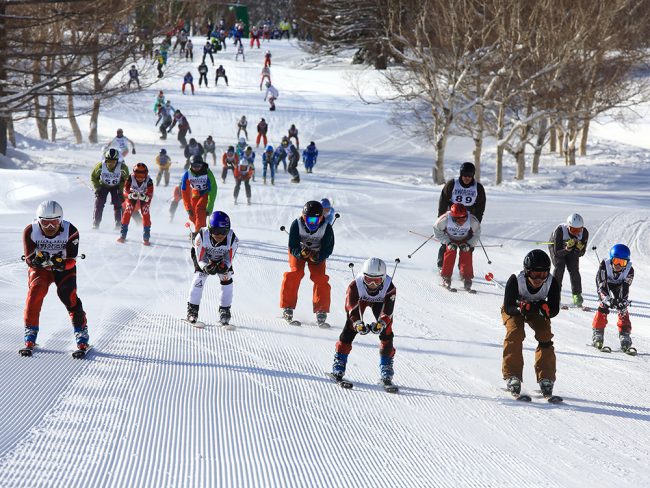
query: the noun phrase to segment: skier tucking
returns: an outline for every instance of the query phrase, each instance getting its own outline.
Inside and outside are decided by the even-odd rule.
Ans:
[[[121,243],[125,242],[131,217],[131,215],[139,210],[142,216],[143,230],[143,244],[149,247],[151,224],[150,207],[154,191],[154,184],[148,173],[148,169],[145,163],[140,162],[135,165],[133,169],[132,174],[126,181],[123,192],[124,198],[123,211],[121,223],[121,232],[117,242]]]

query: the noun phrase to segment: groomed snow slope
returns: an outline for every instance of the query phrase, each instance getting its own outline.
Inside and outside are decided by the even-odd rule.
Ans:
[[[492,265],[479,248],[474,254],[477,295],[453,294],[439,287],[434,267],[438,244],[429,243],[410,259],[406,258],[423,240],[407,230],[430,234],[441,188],[430,184],[431,151],[424,142],[406,137],[389,125],[386,105],[361,105],[345,82],[356,69],[343,62],[310,59],[295,43],[273,42],[273,81],[280,91],[277,113],[269,112],[258,86],[263,51],[249,51],[246,63],[235,63],[232,48],[219,56],[230,77],[230,88],[211,86],[192,95],[180,95],[182,72],[196,68],[171,56],[169,75],[151,88],[106,103],[100,123],[101,138],[107,142],[120,126],[139,149],[127,162],[146,161],[150,167],[160,146],[151,108],[159,88],[187,115],[199,143],[212,133],[220,150],[236,141],[236,120],[245,113],[252,127],[265,116],[274,146],[292,122],[300,128],[301,146],[315,139],[321,153],[315,172],[293,186],[281,172],[274,187],[261,185],[261,163],[253,187],[253,205],[232,205],[232,177],[218,189],[217,208],[229,213],[242,245],[235,261],[234,332],[211,325],[200,331],[183,322],[192,271],[182,205],[173,224],[167,218],[171,188],[157,187],[152,209],[152,247],[140,244],[141,228],[132,223],[127,244],[117,245],[108,204],[100,231],[90,230],[93,196],[86,183],[102,149],[97,145],[74,146],[65,125],[58,145],[39,142],[32,125],[20,124],[20,153],[35,169],[0,170],[0,370],[0,487],[551,487],[638,487],[647,485],[650,429],[650,303],[647,283],[650,242],[647,151],[602,138],[591,142],[590,156],[569,169],[549,155],[539,176],[515,184],[509,167],[505,185],[493,187],[492,154],[486,153],[483,179],[488,195],[483,240]],[[566,403],[553,407],[534,394],[532,404],[517,403],[501,390],[502,290],[481,278],[490,271],[501,284],[521,268],[522,257],[575,210],[583,215],[601,259],[613,243],[626,242],[632,248],[636,279],[631,292],[634,342],[641,354],[632,358],[619,352],[613,323],[605,335],[616,352],[606,355],[589,347],[592,313],[564,310],[553,322],[558,371],[556,389]],[[31,359],[20,357],[26,277],[20,236],[40,200],[56,198],[81,232],[81,249],[88,257],[78,263],[78,291],[87,311],[93,351],[85,361],[72,360],[73,337],[67,314],[51,288],[41,315],[40,349]],[[395,317],[395,381],[402,388],[398,395],[385,394],[378,384],[378,339],[373,334],[356,338],[347,368],[354,390],[337,389],[326,377],[344,320],[344,292],[351,278],[348,262],[359,266],[373,254],[391,262],[401,258],[395,277],[398,294]],[[291,328],[280,318],[279,289],[287,265],[286,234],[278,230],[298,216],[305,201],[328,196],[342,216],[335,224],[336,247],[327,267],[332,287],[331,330],[315,328],[311,307],[311,281],[304,277],[296,316],[306,325]],[[580,262],[586,299],[594,307],[597,259],[592,251]],[[209,324],[217,323],[219,287],[212,279],[204,294],[200,317]],[[455,176],[459,163],[471,156],[469,141],[452,140],[447,177]],[[526,329],[524,390],[535,391],[532,330]],[[183,157],[171,135],[165,145],[174,159],[173,182],[181,178]]]

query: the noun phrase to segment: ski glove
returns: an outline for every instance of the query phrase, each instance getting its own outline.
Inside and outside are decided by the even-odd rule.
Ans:
[[[35,267],[43,267],[45,262],[49,261],[49,253],[45,252],[42,252],[38,251],[31,260],[32,265]]]
[[[630,303],[628,300],[624,299],[614,299],[613,298],[611,307],[615,308],[620,311],[624,311],[625,310],[629,307]]]
[[[189,209],[187,210],[188,216],[190,219],[194,217],[194,213],[192,209]]]
[[[210,262],[204,266],[202,271],[207,274],[212,275],[213,275],[217,274],[218,270],[217,269],[217,263],[213,262]]]
[[[581,241],[577,241],[575,245],[575,246],[578,251],[582,251],[585,247],[585,243],[584,243]]]
[[[539,315],[546,319],[550,318],[550,310],[549,306],[547,302],[543,301],[538,304],[538,311]]]
[[[608,308],[612,308],[614,303],[613,304],[613,300],[611,297],[607,296],[608,297],[601,298],[601,301],[602,305]]]
[[[566,241],[565,248],[568,250],[572,250],[576,244],[576,240],[574,239],[570,239]]]
[[[52,266],[55,271],[63,271],[65,270],[66,260],[59,254],[58,254],[53,257],[52,258]]]
[[[468,252],[472,249],[470,245],[466,243],[464,243],[459,245],[459,250],[464,252]]]
[[[362,335],[367,335],[370,331],[368,327],[366,325],[362,320],[357,320],[353,325],[354,328],[356,332]]]
[[[448,244],[447,245],[447,249],[448,251],[452,251],[454,252],[458,250],[459,248],[460,247],[456,244],[454,243],[450,243]]]
[[[382,320],[377,321],[379,322],[374,322],[370,323],[368,327],[369,327],[370,331],[374,333],[375,334],[380,334],[386,327],[386,323]]]

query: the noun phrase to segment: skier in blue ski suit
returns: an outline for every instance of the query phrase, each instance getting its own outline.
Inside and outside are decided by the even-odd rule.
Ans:
[[[302,156],[302,160],[304,164],[307,173],[312,173],[313,167],[316,164],[318,155],[318,151],[316,147],[315,142],[311,141],[307,148],[303,151]]]

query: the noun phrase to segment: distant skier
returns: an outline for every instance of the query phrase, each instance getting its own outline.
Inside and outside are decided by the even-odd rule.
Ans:
[[[143,243],[146,247],[150,245],[151,220],[150,211],[150,207],[154,192],[154,185],[152,180],[149,176],[147,165],[141,162],[135,165],[131,176],[127,180],[124,186],[123,194],[124,198],[123,211],[121,222],[121,232],[117,242],[121,243],[125,242],[132,213],[139,211],[142,217],[143,229]]]
[[[141,88],[139,80],[139,73],[135,65],[132,65],[128,73],[129,75],[129,80],[127,84],[127,89],[131,88],[132,83],[136,83],[139,90]]]
[[[153,109],[154,114],[159,114],[159,112],[160,108],[164,106],[165,102],[165,97],[163,91],[161,90],[156,98]]]
[[[553,274],[561,289],[565,268],[568,269],[571,283],[573,304],[579,307],[583,304],[581,277],[579,269],[579,259],[586,253],[589,234],[587,230],[584,226],[583,218],[577,213],[573,213],[567,219],[566,223],[559,225],[552,234],[550,240],[549,251],[554,268]]]
[[[251,205],[251,192],[250,179],[252,178],[254,171],[254,167],[249,163],[248,159],[245,157],[239,160],[239,164],[234,166],[234,178],[236,183],[233,191],[234,203],[236,206],[240,190],[241,184],[244,183],[246,196],[248,205]]]
[[[471,291],[472,281],[474,277],[473,268],[472,252],[480,237],[480,224],[477,218],[468,212],[462,204],[452,204],[450,210],[438,218],[433,227],[435,238],[446,247],[444,254],[442,268],[440,274],[442,278],[442,285],[451,289],[451,279],[457,252],[459,255],[459,267],[465,290]]]
[[[277,164],[274,157],[274,150],[272,145],[268,145],[262,155],[263,173],[263,182],[266,186],[267,182],[267,166],[270,167],[270,171],[271,185],[274,185],[275,172],[275,168]]]
[[[239,241],[235,234],[231,229],[231,222],[229,217],[225,212],[216,211],[210,215],[209,224],[198,230],[192,246],[191,255],[195,270],[194,277],[190,290],[187,306],[187,321],[193,324],[197,324],[200,305],[204,288],[209,276],[217,275],[220,281],[221,288],[219,309],[220,321],[221,325],[229,325],[233,295],[233,268],[232,264],[237,250]]]
[[[237,48],[235,60],[238,61],[240,55],[242,57],[242,61],[245,62],[245,55],[243,46],[240,42]]]
[[[311,141],[307,148],[303,151],[302,156],[302,160],[304,164],[307,173],[313,173],[313,168],[316,164],[319,153],[314,141]]]
[[[560,288],[554,277],[550,274],[551,262],[549,257],[543,250],[535,249],[526,254],[523,263],[524,269],[516,275],[512,274],[506,283],[503,306],[501,310],[502,319],[506,329],[503,350],[502,374],[507,383],[507,389],[514,395],[520,395],[523,376],[523,342],[525,338],[525,326],[526,322],[534,331],[537,344],[535,355],[535,368],[537,381],[544,396],[551,397],[556,376],[556,359],[552,340],[551,319],[560,312]]]
[[[290,128],[288,130],[288,136],[289,140],[295,139],[296,143],[296,146],[299,150],[299,139],[298,134],[299,132],[295,125],[296,124],[291,124]]]
[[[210,154],[212,155],[213,163],[213,165],[216,165],[216,145],[211,135],[209,135],[206,139],[203,144],[204,152],[205,150],[205,158],[207,163],[207,155]]]
[[[187,145],[186,135],[188,132],[192,134],[191,128],[186,118],[179,109],[174,112],[173,122],[167,132],[170,133],[174,127],[178,124],[178,133],[177,138],[180,144],[180,146],[183,150]]]
[[[486,195],[483,185],[474,179],[475,173],[475,167],[473,163],[465,162],[460,166],[460,175],[458,179],[453,179],[448,181],[443,188],[439,199],[438,214],[439,217],[446,213],[454,203],[459,203],[465,206],[469,212],[477,218],[480,224],[482,220],[485,209],[486,201]],[[443,256],[447,246],[441,245],[439,249],[437,263],[438,268],[441,269],[443,265]]]
[[[246,139],[248,139],[247,126],[248,121],[247,120],[245,115],[242,115],[242,116],[237,123],[237,136],[239,139],[241,131],[243,131]]]
[[[185,89],[187,84],[191,85],[190,86],[192,95],[194,95],[195,90],[194,89],[193,80],[193,76],[192,74],[189,70],[185,75],[183,80],[182,89],[182,94],[185,95]]]
[[[266,86],[267,90],[263,101],[269,101],[270,106],[269,111],[276,111],[275,101],[279,96],[279,92],[270,82],[266,82],[265,86]]]
[[[320,203],[323,207],[323,218],[331,225],[333,225],[335,217],[335,210],[332,206],[331,201],[327,198],[323,198]]]
[[[283,317],[290,324],[293,320],[293,312],[297,304],[299,286],[304,275],[304,266],[308,266],[313,284],[313,310],[319,325],[325,325],[330,306],[330,295],[331,289],[326,271],[326,261],[332,253],[335,243],[333,229],[322,217],[323,210],[321,204],[316,201],[308,201],[303,208],[301,216],[292,222],[289,233],[288,255],[290,271],[284,273],[281,291],[280,306],[283,310]]]
[[[244,137],[240,137],[238,141],[237,145],[235,149],[240,159],[242,158],[246,148],[248,145],[245,138]]]
[[[125,182],[129,177],[129,170],[125,163],[120,160],[120,156],[117,149],[111,148],[106,153],[104,161],[97,164],[91,174],[91,180],[95,193],[95,200],[93,216],[93,229],[98,229],[102,220],[103,210],[108,196],[110,193],[112,204],[114,208],[115,228],[119,229],[121,225],[122,207],[122,194]]]
[[[269,49],[265,52],[264,59],[264,67],[271,67],[271,61],[272,55]]]
[[[119,151],[122,158],[125,158],[129,153],[129,143],[132,148],[132,152],[135,156],[136,152],[135,147],[133,142],[125,136],[122,129],[118,128],[116,132],[116,137],[104,146],[103,150],[105,151],[111,148],[115,148]]]
[[[179,203],[182,199],[181,187],[181,183],[177,184],[179,185],[174,186],[169,210],[169,222],[172,223]]]
[[[300,160],[300,154],[296,146],[290,143],[287,151],[289,160],[287,168],[287,172],[292,176],[291,183],[300,183],[300,177],[298,169],[298,163]]]
[[[267,135],[268,129],[268,125],[264,118],[261,118],[259,123],[257,124],[257,128],[256,147],[259,147],[261,141],[265,147],[268,143]]]
[[[265,78],[269,83],[273,82],[271,80],[271,74],[270,69],[268,66],[264,66],[261,72],[260,87],[260,92],[262,89]]]
[[[151,64],[157,64],[158,78],[162,78],[164,75],[163,68],[166,62],[163,53],[162,55],[158,49],[154,53],[154,63]]]
[[[185,59],[191,61],[189,62],[193,62],[193,44],[191,39],[188,39],[186,46],[185,57]]]
[[[174,115],[175,112],[169,100],[164,105],[160,107],[158,114],[158,118],[155,125],[157,126],[160,122],[159,130],[161,134],[160,139],[166,140],[168,132],[173,123]]]
[[[195,156],[199,156],[203,157],[205,151],[202,145],[197,142],[195,138],[191,138],[188,145],[184,149],[184,155],[186,159],[186,162],[184,166],[184,170],[186,170],[190,167],[191,158]]]
[[[393,344],[393,315],[396,296],[396,288],[391,279],[386,273],[386,266],[383,260],[374,257],[365,261],[362,270],[348,286],[345,300],[346,321],[337,343],[332,370],[332,376],[337,380],[342,380],[346,372],[348,357],[352,349],[352,344],[357,334],[365,335],[371,332],[379,335],[380,344],[379,355],[380,378],[384,386],[391,386],[394,373],[393,366],[395,351]],[[370,318],[366,311],[370,308]]]
[[[204,83],[206,88],[208,87],[208,78],[207,80],[208,66],[204,63],[206,62],[202,62],[198,67],[198,71],[200,76],[199,81],[199,87],[201,87],[203,82]]]
[[[214,67],[213,47],[210,41],[207,41],[203,48],[203,54],[202,63],[205,63],[206,57],[206,56],[210,56],[211,62]]]
[[[203,160],[201,156],[192,156],[190,168],[183,175],[181,181],[181,191],[185,209],[188,215],[188,219],[193,223],[193,235],[196,235],[199,229],[205,226],[207,215],[211,214],[213,209],[217,194],[217,186],[214,177],[207,164]]]
[[[608,321],[607,316],[610,311],[616,311],[618,315],[617,325],[621,350],[630,353],[636,353],[636,349],[632,348],[632,340],[630,335],[632,326],[630,321],[628,309],[629,305],[629,290],[634,278],[634,270],[632,266],[630,249],[625,244],[616,244],[610,249],[609,258],[601,261],[596,277],[596,282],[599,306],[592,323],[593,334],[592,339],[594,347],[602,349],[604,340],[604,331]]]
[[[218,65],[220,66],[216,69],[215,80],[215,86],[219,84],[218,83],[219,78],[223,78],[227,86],[228,86],[228,77],[226,76],[226,72],[222,65]]]
[[[156,164],[158,167],[158,172],[156,176],[156,185],[157,187],[160,183],[164,175],[165,186],[168,186],[170,177],[171,158],[167,154],[166,149],[162,148],[159,153],[156,157]]]
[[[49,200],[41,203],[36,212],[36,219],[23,230],[23,245],[25,261],[28,266],[28,288],[24,316],[24,347],[21,351],[22,356],[30,356],[36,345],[40,324],[40,314],[43,302],[51,284],[55,282],[57,295],[68,311],[74,331],[77,348],[83,355],[88,349],[89,338],[86,317],[81,300],[77,295],[76,270],[76,261],[79,245],[79,232],[73,224],[63,218],[63,208],[55,201]]]
[[[234,171],[235,166],[239,165],[239,155],[235,152],[235,148],[233,146],[229,146],[227,150],[222,157],[222,171],[221,178],[223,183],[225,183],[228,171],[229,170]]]
[[[288,139],[285,135],[282,140],[280,145],[276,148],[274,158],[276,165],[276,173],[280,162],[282,162],[284,171],[286,174],[287,170],[287,164],[286,159],[288,155]]]

